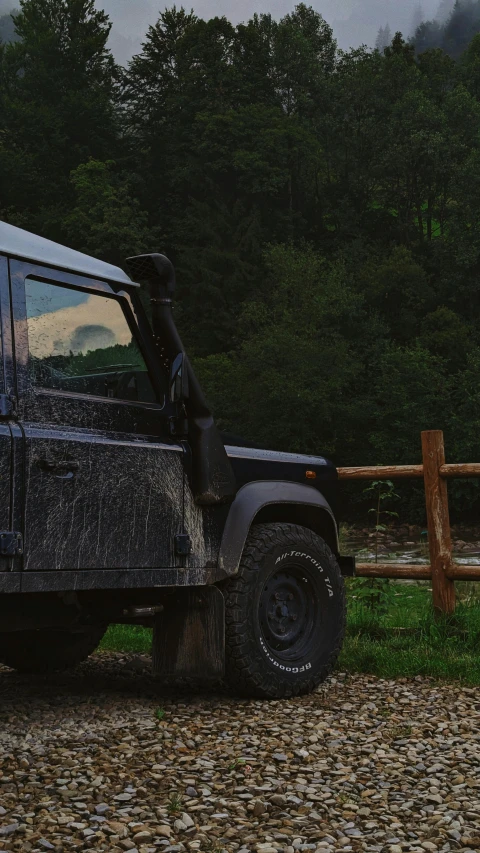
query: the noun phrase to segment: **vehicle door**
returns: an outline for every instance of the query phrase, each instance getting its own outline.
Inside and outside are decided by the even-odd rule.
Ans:
[[[183,449],[168,437],[169,404],[159,385],[160,366],[152,370],[151,344],[145,330],[135,322],[135,295],[120,286],[13,260],[10,265],[17,374],[19,423],[24,433],[24,569],[28,571],[175,567],[174,536],[183,530]],[[163,376],[163,388],[167,388],[167,377]]]
[[[1,353],[0,374],[0,572],[8,570],[11,566],[11,557],[16,549],[16,540],[12,534],[13,528],[13,523],[11,515],[11,481],[12,459],[12,435],[8,420],[11,415],[10,410],[11,406],[5,383],[5,363],[8,347],[4,347],[4,340],[9,338],[10,330],[10,319],[8,285],[8,263],[5,257],[0,256],[0,349]]]

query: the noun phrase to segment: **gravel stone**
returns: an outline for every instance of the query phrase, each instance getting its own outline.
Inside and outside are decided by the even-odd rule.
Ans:
[[[198,793],[196,789],[192,786],[188,786],[186,789],[186,795],[189,797],[193,798],[197,798],[198,797]]]
[[[19,823],[13,823],[11,824],[0,827],[0,837],[7,837],[15,833],[19,828]]]
[[[152,839],[152,833],[147,830],[143,830],[141,831],[136,833],[133,837],[133,838],[136,843],[140,842],[144,842],[151,841]]]
[[[287,803],[287,798],[285,795],[281,794],[274,794],[270,799],[270,801],[273,805],[278,806],[285,806]]]
[[[268,702],[241,700],[220,691],[203,694],[197,687],[161,687],[147,672],[148,658],[101,652],[73,672],[48,678],[23,677],[0,667],[0,850],[15,853],[124,853],[300,853],[453,853],[479,850],[480,802],[480,705],[477,691],[458,684],[441,685],[422,677],[393,680],[337,673],[311,696]],[[166,711],[160,721],[156,715],[159,705]]]

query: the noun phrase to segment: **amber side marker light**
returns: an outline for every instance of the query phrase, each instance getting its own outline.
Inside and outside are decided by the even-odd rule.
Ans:
[[[307,470],[305,475],[307,479],[316,479],[316,472],[309,470]]]

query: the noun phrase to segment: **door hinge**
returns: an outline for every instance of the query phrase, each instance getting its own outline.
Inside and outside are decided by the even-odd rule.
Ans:
[[[21,533],[9,531],[0,531],[0,556],[8,556],[21,555],[23,552],[23,538]]]
[[[8,417],[14,414],[15,408],[15,399],[5,394],[0,394],[0,417]]]
[[[178,556],[189,556],[192,550],[192,545],[190,537],[188,534],[179,534],[174,537],[175,554]]]

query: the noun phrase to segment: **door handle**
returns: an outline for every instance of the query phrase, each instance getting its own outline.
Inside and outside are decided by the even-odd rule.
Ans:
[[[81,466],[77,461],[69,460],[54,460],[46,458],[41,458],[36,460],[36,464],[42,471],[54,474],[54,475],[63,479],[71,479]]]

